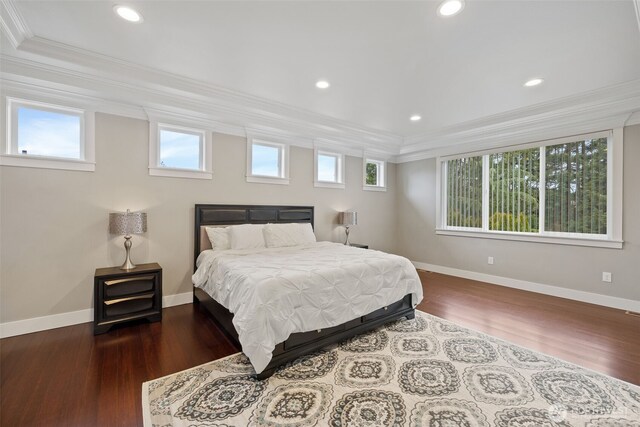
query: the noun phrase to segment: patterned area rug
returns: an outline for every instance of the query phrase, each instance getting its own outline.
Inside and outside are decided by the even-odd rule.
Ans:
[[[398,321],[325,350],[299,359],[276,372],[270,379],[261,382],[255,379],[251,365],[241,353],[143,384],[142,395],[145,426],[321,426],[344,427],[348,426],[519,427],[583,426],[588,427],[640,427],[640,387],[635,386],[464,328],[417,310],[415,319]]]

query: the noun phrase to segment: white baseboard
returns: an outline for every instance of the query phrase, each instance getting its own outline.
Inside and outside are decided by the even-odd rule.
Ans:
[[[187,293],[176,294],[165,296],[163,298],[163,308],[192,303],[193,301],[193,292],[185,292]]]
[[[94,309],[86,309],[77,311],[46,316],[3,323],[0,324],[0,338],[5,338],[14,336],[63,327],[82,323],[93,322]],[[164,296],[162,303],[163,308],[192,303],[193,299],[193,292],[184,293]]]
[[[621,298],[581,291],[533,282],[498,276],[453,268],[444,266],[412,261],[415,267],[420,269],[484,282],[558,297],[589,303],[628,311],[640,312],[640,301]]]
[[[35,332],[63,327],[93,321],[93,309],[86,309],[77,311],[58,314],[4,323],[0,324],[0,338],[3,338]]]

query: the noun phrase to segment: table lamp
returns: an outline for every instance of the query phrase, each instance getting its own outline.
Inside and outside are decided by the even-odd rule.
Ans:
[[[352,226],[357,225],[357,212],[351,211],[347,211],[343,212],[340,212],[339,217],[339,223],[345,227],[346,236],[345,245],[350,245],[349,240],[349,227]]]
[[[123,235],[125,239],[124,245],[126,250],[126,260],[120,268],[123,270],[130,270],[136,267],[136,265],[132,263],[130,258],[131,240],[132,234],[141,234],[147,232],[147,214],[143,212],[131,212],[128,208],[126,212],[109,213],[109,230],[110,234]]]

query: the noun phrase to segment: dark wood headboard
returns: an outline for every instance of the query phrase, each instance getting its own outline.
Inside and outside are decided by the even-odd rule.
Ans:
[[[196,260],[200,252],[201,242],[201,234],[200,230],[201,226],[212,225],[257,224],[276,223],[309,223],[314,226],[314,206],[281,206],[259,205],[227,205],[205,204],[195,204],[195,211],[194,256],[194,272]]]

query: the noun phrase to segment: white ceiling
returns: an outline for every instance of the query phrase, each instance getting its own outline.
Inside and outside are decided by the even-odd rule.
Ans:
[[[34,36],[197,80],[404,137],[431,132],[450,126],[578,94],[640,78],[640,32],[633,1],[494,1],[468,0],[462,14],[445,19],[436,16],[436,1],[354,1],[302,1],[292,2],[256,1],[126,1],[145,16],[142,24],[125,23],[112,12],[115,1],[15,1],[15,6]],[[524,89],[523,83],[531,77],[544,77],[544,85]],[[331,82],[331,87],[323,92],[313,85],[320,77]],[[424,118],[415,123],[408,120],[415,112]]]

